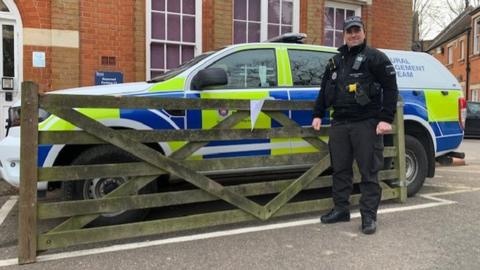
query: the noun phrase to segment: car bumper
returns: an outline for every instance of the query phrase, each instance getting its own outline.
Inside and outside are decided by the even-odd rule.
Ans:
[[[19,187],[20,183],[20,128],[14,127],[9,130],[9,135],[5,138],[0,141],[0,178],[4,179],[8,183],[13,186]],[[48,183],[44,182],[37,185],[38,190],[44,190],[47,188],[47,184]]]

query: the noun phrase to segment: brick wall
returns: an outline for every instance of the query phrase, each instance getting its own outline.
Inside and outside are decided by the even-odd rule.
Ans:
[[[306,14],[307,20],[307,27],[306,32],[308,37],[306,42],[310,44],[318,44],[318,45],[322,44],[323,38],[323,26],[324,16],[323,18],[324,10],[324,0],[307,0],[307,10]]]
[[[125,82],[145,80],[146,71],[145,0],[117,0],[18,0],[16,3],[21,13],[23,26],[27,28],[68,30],[78,31],[79,39],[79,48],[70,48],[54,46],[24,46],[24,79],[39,82],[41,91],[46,91],[70,87],[93,85],[95,71],[119,71],[123,73]],[[402,49],[410,50],[411,38],[411,3],[407,0],[373,0],[373,5],[362,7],[362,15],[366,22],[368,42],[376,47]],[[232,44],[233,0],[202,0],[202,46],[204,52]],[[323,37],[323,16],[325,0],[300,0],[300,31],[308,34],[307,43],[321,44]],[[32,68],[32,51],[46,51],[46,68]],[[113,66],[101,64],[101,56],[114,56],[117,63]],[[395,10],[395,16],[391,15]]]
[[[471,67],[470,76],[470,89],[472,90],[476,90],[479,94],[480,96],[480,54],[474,54],[476,55],[471,54],[470,57],[470,69]],[[470,44],[470,49],[473,54],[473,36],[474,34],[472,29]],[[473,29],[474,25],[473,24],[474,20],[480,16],[480,13],[477,13],[472,16],[472,23],[471,27]],[[468,96],[471,97],[471,95]]]
[[[362,19],[364,22],[364,24],[365,30],[367,34],[366,36],[367,44],[372,45],[372,38],[373,34],[372,30],[373,22],[371,21],[372,15],[372,10],[373,10],[371,6],[367,6],[366,5],[362,6],[361,15],[362,13]]]
[[[368,21],[369,37],[372,46],[382,48],[387,48],[405,50],[411,50],[412,24],[412,1],[408,0],[373,0],[371,7],[371,14]]]
[[[308,4],[308,0],[300,0],[300,32],[302,33],[306,33],[307,31],[307,22],[308,24],[307,16]]]
[[[203,24],[202,31],[202,49],[204,52],[214,50],[214,0],[203,0],[203,5],[202,24]]]
[[[233,19],[233,0],[213,0],[213,8],[214,12],[213,17],[214,24],[213,31],[213,48],[217,49],[223,47],[227,45],[232,44],[232,33],[233,29],[232,25]]]
[[[20,13],[22,18],[23,27],[27,27],[42,28],[47,29],[51,28],[51,0],[16,0],[15,2]]]
[[[77,87],[80,85],[80,52],[79,48],[51,47],[51,84],[49,90],[53,90]],[[52,16],[51,21],[51,29],[70,30],[78,31],[80,26],[80,5],[78,0],[53,0],[51,4],[51,11]]]
[[[144,81],[146,78],[146,65],[145,61],[146,57],[146,39],[145,35],[146,27],[145,1],[135,1],[134,14],[134,43],[135,65],[135,81]]]
[[[449,42],[443,46],[443,53],[438,53],[434,49],[433,56],[448,68],[451,73],[455,76],[465,89],[466,73],[466,63],[465,58],[462,60],[460,59],[461,55],[461,51],[460,40],[466,41],[466,35],[462,35],[456,39]],[[452,48],[453,54],[452,63],[448,65],[448,50],[449,44]],[[466,52],[466,43],[464,43],[464,49]]]
[[[51,0],[51,29],[72,30],[79,30],[79,2],[81,1],[75,0]]]
[[[443,53],[437,53],[437,49],[434,49],[428,53],[430,53],[438,60],[455,76],[462,86],[464,92],[464,96],[468,97],[466,92],[465,94],[466,84],[466,59],[460,60],[461,51],[460,40],[464,41],[465,58],[467,53],[466,42],[467,37],[466,33],[453,40],[449,41],[441,46],[439,49],[443,48]],[[480,90],[480,55],[471,54],[472,50],[473,40],[471,36],[470,43],[470,75],[469,82],[470,90]],[[453,49],[453,63],[448,65],[448,47],[451,45]],[[471,98],[471,91],[468,95],[469,101]]]
[[[80,65],[81,68],[80,79],[82,86],[94,84],[94,79],[95,71],[118,71],[123,73],[124,78],[124,82],[130,82],[135,80],[135,69],[134,32],[135,26],[134,15],[135,7],[133,1],[125,0],[82,0],[80,3],[81,18],[80,23],[80,52],[81,56]],[[101,56],[115,57],[116,65],[101,65]]]
[[[23,75],[25,82],[30,80],[35,82],[39,84],[39,90],[42,92],[49,91],[51,88],[51,47],[35,46],[23,46],[24,62],[24,71]],[[40,51],[45,52],[46,58],[46,68],[34,68],[32,65],[32,53],[35,51]]]
[[[476,89],[480,90],[480,55],[476,54],[478,55],[473,56],[470,60],[471,71],[470,72],[470,84],[472,89]]]
[[[47,91],[51,89],[51,48],[43,46],[24,46],[23,51],[24,66],[23,75],[24,80],[30,80],[38,83],[40,91]],[[23,27],[51,29],[51,0],[17,0],[15,2],[20,13],[21,14]],[[45,52],[46,56],[46,68],[32,68],[32,55],[33,51]]]

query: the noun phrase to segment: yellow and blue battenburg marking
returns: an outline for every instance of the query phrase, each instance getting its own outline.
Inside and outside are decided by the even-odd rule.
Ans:
[[[232,46],[231,51],[236,52],[242,50],[265,48],[275,49],[278,86],[273,88],[229,90],[217,90],[187,91],[186,78],[184,73],[164,81],[154,84],[144,92],[133,94],[137,96],[206,99],[265,99],[286,100],[315,100],[319,92],[317,87],[293,87],[289,55],[289,49],[323,52],[333,55],[336,49],[310,45],[282,44],[244,44]],[[434,137],[437,153],[457,148],[463,138],[463,131],[459,122],[458,105],[454,106],[463,93],[458,89],[446,90],[402,87],[400,93],[404,102],[404,114],[406,118],[411,117],[428,126]],[[124,123],[126,128],[163,129],[209,129],[233,113],[227,108],[219,108],[215,110],[187,110],[183,112],[161,110],[101,109],[79,109],[81,113],[100,121],[114,121],[119,124]],[[283,139],[261,139],[226,141],[213,141],[195,153],[192,159],[245,156],[264,156],[318,151],[300,138],[287,138]],[[40,130],[74,130],[75,126],[55,116],[51,116],[39,125]],[[310,126],[312,119],[312,107],[302,110],[295,110],[282,112],[301,126]],[[274,128],[282,126],[261,112],[254,128]],[[40,166],[44,165],[50,152],[54,154],[52,150],[52,145],[40,145],[38,160]],[[187,142],[169,142],[165,144],[174,152]],[[241,128],[250,129],[250,119],[246,118],[234,128]],[[327,112],[322,121],[322,125],[330,125],[330,116]],[[352,92],[356,91],[356,85],[351,85],[348,89]],[[402,63],[393,61],[397,68]]]

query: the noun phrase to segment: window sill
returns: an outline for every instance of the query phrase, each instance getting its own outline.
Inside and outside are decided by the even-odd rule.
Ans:
[[[474,60],[480,58],[480,53],[477,53],[470,55],[470,60]]]

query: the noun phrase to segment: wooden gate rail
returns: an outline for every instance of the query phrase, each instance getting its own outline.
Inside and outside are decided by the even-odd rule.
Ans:
[[[331,165],[327,144],[318,138],[327,134],[328,127],[324,127],[320,133],[308,127],[302,127],[284,114],[289,110],[304,110],[313,106],[312,101],[282,101],[266,100],[261,111],[283,127],[264,129],[239,129],[233,128],[241,121],[249,117],[250,100],[216,100],[68,95],[39,95],[37,86],[31,82],[24,82],[22,86],[20,195],[19,264],[34,262],[38,251],[96,242],[112,240],[254,220],[265,220],[275,217],[328,209],[333,206],[331,198],[290,202],[300,191],[331,187],[331,175],[319,176]],[[225,108],[233,112],[210,130],[115,130],[100,123],[81,113],[81,108],[114,108],[184,110],[190,109],[215,110]],[[301,138],[317,149],[317,152],[268,156],[223,158],[202,160],[188,159],[198,150],[212,141],[250,139],[267,139],[271,138]],[[112,144],[135,157],[140,161],[117,164],[106,164],[63,166],[37,168],[38,145],[90,145]],[[104,213],[223,200],[238,209],[212,212],[179,217],[92,228],[84,227]],[[78,181],[100,177],[120,177],[130,177],[128,181],[100,199],[41,203],[36,202],[37,182],[54,181]],[[382,189],[382,200],[397,198],[403,203],[406,199],[405,170],[405,154],[402,104],[398,104],[394,129],[394,147],[385,147],[384,156],[395,158],[395,169],[379,171]],[[200,173],[202,171],[212,171],[292,165],[309,165],[310,169],[296,179],[249,183],[225,186]],[[166,173],[175,175],[194,185],[198,189],[145,194],[136,194],[140,190],[161,175]],[[38,108],[42,108],[81,129],[77,131],[38,131]],[[185,141],[184,145],[167,157],[144,144],[170,141]],[[43,219],[67,218],[64,222],[45,233],[37,233],[37,219]],[[248,197],[270,194],[274,197],[263,206]],[[398,180],[399,186],[394,188],[386,184],[384,180]],[[354,182],[360,181],[358,167],[354,166]],[[351,204],[358,204],[359,194],[351,195]]]

